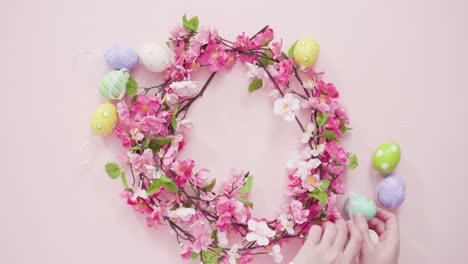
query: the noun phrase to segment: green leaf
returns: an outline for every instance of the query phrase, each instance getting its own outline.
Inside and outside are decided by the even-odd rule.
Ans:
[[[141,150],[141,146],[140,145],[136,145],[132,147],[129,149],[133,151],[137,150]]]
[[[327,203],[328,201],[328,194],[324,192],[320,192],[316,193],[310,193],[309,196],[315,198],[321,202],[323,203]]]
[[[130,189],[130,187],[128,185],[126,177],[124,172],[122,172],[121,171],[120,176],[122,183],[126,189]]]
[[[213,179],[210,183],[209,185],[203,187],[202,189],[205,191],[207,191],[207,192],[212,190],[216,184],[216,179]]]
[[[251,174],[247,179],[243,186],[239,191],[240,194],[244,194],[248,192],[252,189],[253,183],[253,177]]]
[[[130,76],[126,84],[126,93],[130,95],[134,95],[137,94],[138,89],[138,85],[136,81]]]
[[[213,241],[217,239],[218,229],[214,229],[211,234],[211,238]]]
[[[352,129],[347,127],[346,126],[343,120],[341,119],[339,119],[340,123],[340,128],[341,134],[343,134],[347,131]]]
[[[325,138],[331,140],[329,139],[336,141],[338,141],[338,137],[337,137],[336,133],[330,130],[324,130],[323,133],[322,133]]]
[[[147,148],[148,147],[150,142],[151,142],[151,140],[148,136],[145,140],[144,145],[143,143],[143,148]]]
[[[320,189],[323,191],[324,191],[329,187],[330,183],[330,181],[328,180],[324,180],[323,179],[322,184],[319,188]]]
[[[267,57],[271,59],[269,59],[261,57],[259,58],[261,62],[265,65],[273,65],[274,63],[273,59],[273,55],[271,51],[268,49],[264,51],[264,52],[266,56]]]
[[[115,179],[120,176],[121,171],[120,170],[119,165],[115,163],[107,163],[105,166],[105,170],[108,175],[113,179]]]
[[[243,197],[240,197],[240,201],[245,204],[248,205],[252,210],[254,205],[255,204],[252,204],[254,203],[248,200]]]
[[[191,259],[195,260],[196,259],[198,258],[199,254],[194,252],[191,252]]]
[[[199,24],[199,20],[197,16],[194,17],[189,20],[187,18],[185,14],[182,19],[183,21],[183,27],[188,30],[192,32],[196,32],[198,29]]]
[[[294,42],[294,44],[289,48],[288,52],[288,56],[291,58],[295,57],[294,56],[294,50],[296,45],[298,41]]]
[[[153,152],[157,153],[163,146],[172,142],[173,138],[169,137],[163,138],[165,137],[156,137],[155,139],[151,140],[151,141],[148,145],[149,148],[153,150]]]
[[[218,264],[217,256],[216,252],[208,251],[202,251],[202,255],[203,263],[206,264]]]
[[[138,95],[134,95],[131,100],[131,103],[133,106],[134,102],[135,104],[138,97]]]
[[[327,112],[325,115],[321,112],[319,111],[316,118],[317,124],[320,126],[322,126],[326,124],[329,118],[329,114]]]
[[[171,120],[171,125],[174,131],[177,129],[177,121],[176,117],[178,112],[178,106],[174,109]]]
[[[346,167],[349,169],[355,169],[359,165],[357,157],[354,153],[353,155],[352,155],[348,157],[348,161],[349,165]]]
[[[161,179],[161,185],[167,190],[174,193],[178,193],[179,190],[176,184],[169,178],[164,175],[162,175],[160,181]]]
[[[256,79],[252,81],[249,86],[248,90],[249,92],[253,92],[263,87],[263,80],[261,79]]]
[[[147,190],[147,194],[150,195],[151,195],[159,191],[161,187],[161,181],[157,179],[155,179],[152,183],[150,187]]]

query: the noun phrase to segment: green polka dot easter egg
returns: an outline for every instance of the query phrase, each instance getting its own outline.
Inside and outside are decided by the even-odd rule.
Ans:
[[[99,135],[105,135],[111,133],[118,119],[117,110],[113,104],[109,103],[105,103],[98,106],[91,119],[91,126],[94,132]]]
[[[386,174],[394,170],[398,164],[400,160],[401,155],[401,151],[400,147],[397,143],[393,142],[386,142],[378,147],[374,152],[372,158],[372,162],[374,167],[378,172]]]
[[[320,50],[318,42],[312,37],[306,37],[299,39],[296,43],[294,49],[294,59],[297,64],[301,67],[307,68],[312,66],[316,61],[318,57]]]

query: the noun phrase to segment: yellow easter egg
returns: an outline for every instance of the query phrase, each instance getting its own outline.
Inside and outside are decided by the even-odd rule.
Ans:
[[[305,37],[303,38],[298,40],[294,48],[294,59],[297,64],[302,67],[307,68],[312,66],[316,61],[318,57],[320,50],[318,42],[312,37]]]
[[[91,119],[91,126],[94,132],[99,135],[105,135],[111,133],[118,119],[117,110],[113,104],[109,103],[105,103],[98,106]]]

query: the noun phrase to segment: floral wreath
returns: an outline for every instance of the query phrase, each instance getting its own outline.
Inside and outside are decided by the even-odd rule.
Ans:
[[[129,75],[129,71],[139,60],[150,70],[155,67],[151,61],[145,60],[144,55],[132,59],[133,51],[122,48],[106,53],[107,62],[116,69],[106,75],[101,83],[100,90],[103,96],[114,101],[115,105],[108,103],[100,106],[93,116],[92,126],[97,134],[115,133],[126,150],[120,159],[120,165],[108,162],[105,167],[107,174],[114,179],[120,178],[125,188],[121,195],[137,211],[145,215],[148,227],[155,228],[166,225],[172,229],[181,248],[182,259],[199,259],[203,263],[250,263],[255,255],[270,254],[276,263],[282,263],[281,244],[293,238],[304,239],[312,224],[319,224],[326,220],[332,221],[340,217],[336,204],[336,194],[344,194],[344,186],[340,178],[347,170],[357,167],[357,158],[336,143],[348,129],[349,117],[339,100],[339,94],[334,85],[323,80],[323,72],[316,71],[312,66],[318,57],[319,47],[315,39],[308,37],[296,41],[287,53],[282,52],[282,40],[275,42],[273,30],[268,25],[249,38],[244,32],[233,41],[222,38],[215,29],[207,27],[199,28],[198,17],[188,19],[184,15],[182,24],[173,29],[167,45],[175,53],[170,61],[163,60],[165,77],[162,84],[143,88]],[[274,101],[274,114],[282,117],[285,121],[297,123],[302,132],[303,150],[288,161],[287,165],[289,182],[286,203],[273,220],[252,217],[253,203],[246,198],[253,185],[253,177],[249,172],[241,170],[231,170],[229,178],[219,185],[207,169],[194,170],[195,163],[192,159],[179,160],[178,155],[182,150],[192,123],[186,116],[192,104],[203,95],[211,81],[220,70],[231,68],[238,61],[248,67],[247,77],[252,80],[247,90],[253,92],[263,87],[271,89],[270,95]],[[208,68],[212,73],[202,88],[192,81],[191,74],[201,68]],[[303,123],[297,114],[300,110],[307,113],[307,123]],[[301,88],[297,91],[289,86],[291,82],[298,82]],[[165,54],[159,45],[160,57]],[[118,61],[123,55],[124,61]]]

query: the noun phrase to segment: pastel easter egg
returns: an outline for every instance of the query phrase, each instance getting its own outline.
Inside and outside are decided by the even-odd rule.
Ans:
[[[375,245],[379,243],[380,241],[379,235],[373,230],[371,229],[369,229],[369,235],[371,240]]]
[[[146,42],[137,51],[140,57],[142,64],[149,70],[153,72],[157,72],[159,73],[164,71],[169,65],[172,58],[168,48],[162,46],[156,43],[150,42]]]
[[[399,206],[404,202],[406,195],[406,186],[402,178],[396,175],[391,175],[382,180],[378,186],[378,201],[385,207],[389,209],[395,208]]]
[[[312,37],[306,37],[299,39],[296,43],[294,49],[294,59],[297,64],[302,67],[307,68],[312,66],[316,61],[319,55],[320,50],[318,42]]]
[[[117,110],[113,104],[109,103],[105,103],[100,105],[95,111],[91,119],[91,126],[94,132],[99,135],[105,135],[111,133],[118,119]]]
[[[138,54],[133,50],[124,46],[114,46],[106,51],[104,56],[107,63],[113,68],[118,70],[124,68],[130,70],[134,69],[138,65],[139,59]]]
[[[375,216],[377,208],[375,202],[371,199],[367,197],[362,195],[354,194],[347,198],[345,202],[344,209],[349,218],[352,218],[354,214],[359,213],[363,214],[366,218],[368,220],[372,219]]]
[[[126,89],[126,85],[130,76],[130,75],[127,69],[121,69],[119,70],[114,70],[106,74],[102,80],[100,84],[99,89],[100,93],[107,99],[112,100],[116,100],[120,99],[125,95]]]
[[[401,151],[400,147],[397,143],[393,142],[387,142],[377,147],[373,154],[372,158],[372,162],[374,167],[378,172],[386,174],[389,173],[395,169],[399,162],[401,157]]]

